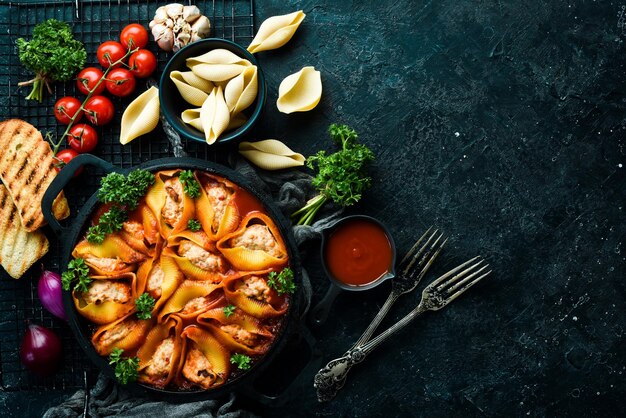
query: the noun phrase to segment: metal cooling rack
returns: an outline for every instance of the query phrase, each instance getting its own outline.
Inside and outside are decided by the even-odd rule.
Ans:
[[[129,23],[138,22],[147,27],[157,8],[169,1],[136,0],[19,2],[0,2],[0,29],[3,34],[0,38],[0,119],[21,118],[34,125],[43,132],[49,132],[60,136],[65,128],[57,124],[52,112],[55,99],[67,95],[82,97],[76,90],[74,82],[56,84],[54,94],[46,95],[42,104],[23,99],[29,91],[17,89],[17,82],[29,79],[31,75],[20,65],[14,43],[18,37],[30,38],[34,26],[45,19],[54,18],[71,23],[76,38],[84,43],[88,54],[87,65],[98,65],[94,55],[99,44],[110,39],[117,40],[121,29]],[[11,278],[0,268],[0,391],[16,391],[38,389],[67,389],[84,387],[87,375],[97,372],[76,342],[68,326],[43,309],[37,297],[38,264],[17,281]],[[160,127],[147,138],[143,138],[123,147],[118,143],[121,110],[146,87],[144,82],[138,82],[136,92],[128,100],[112,99],[116,107],[116,117],[110,125],[98,129],[100,142],[92,153],[120,167],[130,167],[152,159],[172,156],[170,146]],[[53,329],[61,339],[64,347],[62,368],[55,376],[42,379],[26,371],[19,361],[19,346],[29,321]],[[211,21],[213,37],[226,38],[247,47],[254,35],[254,0],[217,1],[180,1],[186,4],[195,4]],[[86,172],[65,189],[72,210],[78,210],[96,190],[102,173],[96,171]],[[189,156],[219,161],[222,157],[215,149],[192,141],[182,143]],[[51,251],[42,261],[47,269],[59,271],[60,245],[51,233],[46,231],[51,244]],[[161,51],[150,41],[149,48],[157,55],[159,75],[172,54]]]

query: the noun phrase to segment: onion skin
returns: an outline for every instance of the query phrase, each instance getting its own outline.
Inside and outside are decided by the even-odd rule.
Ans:
[[[20,347],[20,359],[23,365],[32,372],[41,376],[49,376],[56,372],[60,363],[62,352],[62,346],[61,341],[57,335],[50,330],[41,326],[34,324],[29,324]]]
[[[66,321],[67,321],[66,313],[63,305],[61,276],[57,273],[45,270],[42,270],[42,274],[38,283],[38,296],[44,308],[57,317]]]

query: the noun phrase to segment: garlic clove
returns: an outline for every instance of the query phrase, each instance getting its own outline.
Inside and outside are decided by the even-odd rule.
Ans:
[[[156,23],[161,23],[167,20],[168,16],[166,10],[164,6],[161,6],[156,10],[155,15],[153,19]]]
[[[210,33],[211,27],[210,20],[205,16],[200,16],[191,26],[191,30],[192,34],[197,36],[199,38],[203,38],[207,37]]]
[[[201,16],[201,12],[197,6],[184,6],[183,9],[183,17],[187,22],[191,23]]]
[[[174,36],[172,30],[166,26],[162,24],[158,24],[153,27],[152,32],[153,36],[159,47],[165,51],[172,51],[174,40]]]
[[[164,6],[167,13],[171,18],[179,18],[177,17],[182,16],[184,7],[182,4],[178,3],[172,3],[165,6]]]

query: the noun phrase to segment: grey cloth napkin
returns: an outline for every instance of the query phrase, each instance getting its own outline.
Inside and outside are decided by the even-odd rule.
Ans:
[[[135,396],[105,376],[101,374],[95,386],[90,390],[87,405],[88,416],[96,418],[109,416],[151,418],[162,416],[169,418],[201,417],[234,418],[255,417],[251,412],[234,409],[235,394],[231,393],[227,399],[198,401],[192,403],[176,404]],[[230,161],[232,167],[251,182],[254,187],[271,195],[278,207],[286,217],[306,203],[316,192],[312,185],[310,176],[297,170],[290,170],[271,172],[256,170],[246,161],[235,154]],[[298,246],[320,236],[323,229],[334,222],[340,215],[342,211],[327,204],[318,214],[317,221],[311,226],[293,226],[293,232]],[[60,405],[50,408],[42,417],[49,418],[82,417],[85,406],[85,390],[80,390]],[[305,303],[300,316],[304,317],[309,307],[312,291],[308,276],[304,271],[303,284],[303,296]]]

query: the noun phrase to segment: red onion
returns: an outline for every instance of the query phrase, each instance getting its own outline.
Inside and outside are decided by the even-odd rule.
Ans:
[[[42,376],[47,376],[53,374],[57,369],[61,360],[62,348],[60,338],[50,330],[41,326],[33,324],[29,324],[21,344],[20,351],[20,361],[31,371]]]
[[[67,320],[67,317],[64,308],[62,298],[62,289],[61,276],[57,273],[45,270],[42,269],[42,274],[38,283],[38,296],[43,306],[51,313],[60,319]]]

